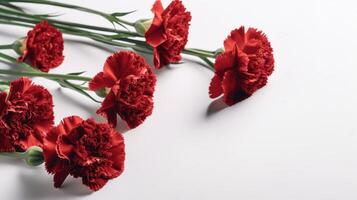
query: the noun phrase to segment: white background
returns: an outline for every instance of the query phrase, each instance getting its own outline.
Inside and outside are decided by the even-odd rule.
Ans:
[[[357,199],[357,130],[356,126],[357,102],[357,6],[355,1],[302,0],[298,1],[274,0],[267,1],[249,0],[221,0],[217,1],[197,0],[187,0],[183,3],[192,13],[193,18],[190,33],[189,47],[200,47],[214,50],[222,46],[223,41],[231,30],[242,25],[257,27],[267,33],[275,52],[276,66],[267,86],[245,101],[228,108],[223,108],[221,102],[214,102],[208,98],[208,86],[213,73],[189,59],[185,64],[164,69],[157,73],[158,79],[155,97],[155,107],[153,115],[140,127],[125,133],[127,158],[125,171],[122,176],[111,181],[100,192],[92,193],[80,184],[80,180],[67,179],[62,189],[53,189],[52,176],[47,174],[43,167],[33,168],[26,167],[24,163],[0,157],[0,199],[64,199],[193,200],[201,199],[210,200],[353,200]],[[51,72],[62,73],[87,70],[86,75],[91,76],[101,70],[106,56],[119,49],[107,46],[101,49],[87,45],[90,41],[66,36],[64,65]],[[99,118],[94,114],[99,105],[71,91],[58,89],[57,84],[41,79],[34,79],[38,83],[45,84],[52,92],[55,102],[56,124],[65,116],[78,115],[84,118],[92,117]],[[75,3],[109,12],[138,10],[127,19],[149,18],[152,0],[125,0],[77,1],[63,0],[63,2]],[[31,11],[42,11],[64,14],[61,18],[95,25],[110,26],[104,19],[60,8],[25,5]],[[26,29],[0,25],[0,42],[6,44],[26,34]]]

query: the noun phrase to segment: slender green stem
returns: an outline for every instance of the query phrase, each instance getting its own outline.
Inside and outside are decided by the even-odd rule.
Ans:
[[[73,27],[80,27],[92,29],[101,30],[111,31],[114,33],[118,33],[134,35],[136,36],[134,32],[124,31],[117,31],[100,27],[93,26],[81,25],[74,23],[66,22],[55,20],[47,20],[58,28],[65,33],[80,36],[88,37],[94,40],[106,43],[112,45],[122,47],[129,47],[141,52],[146,53],[152,53],[152,48],[147,45],[145,41],[138,40],[130,38],[117,38],[117,35],[110,36],[83,30]],[[204,57],[215,58],[215,54],[213,51],[201,50],[202,49],[187,48],[181,53],[185,54],[200,57]],[[7,19],[35,24],[42,20],[30,15],[26,14],[22,15],[20,11],[20,14],[27,19],[19,19],[19,17],[6,16],[0,14],[0,17]],[[136,45],[132,45],[114,41],[112,39],[133,43]],[[16,14],[17,11],[10,11],[10,15],[12,13]]]
[[[215,54],[215,51],[203,50],[204,49],[192,48],[187,48],[198,52],[210,53],[211,54]]]
[[[20,26],[30,28],[34,27],[31,25],[26,24],[22,23],[15,22],[7,20],[1,19],[0,20],[0,24],[4,24],[11,25]]]
[[[13,49],[13,44],[8,44],[10,45],[0,45],[0,49]]]
[[[140,52],[145,53],[152,53],[151,51],[146,48],[131,44],[122,42],[114,41],[108,36],[79,29],[68,26],[60,25],[55,26],[58,28],[64,33],[72,35],[80,36],[92,39],[92,40],[99,41],[103,43],[112,45],[114,46],[131,48]],[[0,14],[0,19],[5,19],[18,21],[28,23],[34,24],[38,23],[38,21],[29,19],[24,19],[15,17],[7,16]],[[27,25],[21,24],[14,24],[17,25],[21,26],[25,26]],[[6,23],[6,20],[3,20],[3,23]],[[10,20],[9,24],[13,24]]]
[[[208,58],[204,57],[199,57],[206,63],[207,63],[208,66],[206,67],[213,71],[215,71],[214,65]]]
[[[133,37],[142,37],[141,35],[135,32],[128,31],[124,30],[120,30],[111,28],[102,27],[77,23],[71,22],[67,22],[59,20],[50,19],[48,18],[30,14],[19,11],[0,8],[1,13],[10,15],[14,15],[23,17],[30,18],[39,22],[43,20],[46,20],[52,24],[57,25],[65,25],[75,27],[83,28],[97,31],[110,32],[110,33],[123,34],[129,35]]]
[[[6,23],[6,20],[11,20],[7,24],[17,25],[29,27],[25,23],[35,24],[44,19],[48,20],[49,22],[53,24],[63,32],[63,33],[73,35],[89,38],[96,41],[114,46],[131,48],[139,52],[153,54],[153,49],[144,41],[140,40],[126,37],[122,37],[119,35],[105,35],[100,33],[96,33],[86,30],[80,29],[82,28],[92,30],[110,32],[116,34],[127,34],[132,37],[136,37],[139,35],[133,32],[127,31],[120,31],[113,29],[95,26],[79,24],[75,23],[49,19],[45,18],[40,18],[36,16],[21,12],[17,11],[9,10],[5,10],[8,15],[0,14],[0,23]],[[217,54],[213,51],[204,50],[195,48],[187,48],[182,51],[183,54],[195,56],[203,60],[207,65],[208,63],[209,68],[214,69],[213,63],[208,58],[215,58]],[[39,0],[8,0],[11,2],[28,2],[37,1]],[[15,17],[9,15],[15,15]],[[44,0],[40,0],[41,2]]]
[[[33,77],[56,78],[54,79],[78,80],[81,81],[89,81],[93,78],[75,75],[68,75],[56,74],[46,73],[39,71],[35,69],[29,65],[25,63],[21,62],[17,62],[16,58],[14,58],[5,54],[1,53],[0,54],[0,58],[2,58],[12,63],[17,64],[25,68],[26,71],[27,69],[27,72],[22,72],[14,70],[8,70],[0,69],[0,74],[17,75]]]
[[[122,19],[120,18],[115,17],[117,21],[126,25],[130,26],[135,27],[135,23],[134,22],[130,22]]]
[[[101,102],[97,100],[85,91],[89,91],[89,88],[84,86],[72,83],[68,80],[84,81],[87,82],[91,80],[91,78],[77,75],[73,75],[67,74],[68,75],[56,74],[51,74],[42,72],[23,62],[19,62],[14,58],[5,54],[1,53],[0,54],[0,58],[10,62],[11,63],[19,65],[23,67],[23,68],[28,71],[22,72],[24,71],[6,70],[1,70],[0,68],[0,74],[12,75],[17,76],[39,77],[42,77],[56,82],[62,86],[63,87],[68,88],[88,97],[92,100],[98,103],[102,103]]]
[[[7,86],[11,83],[8,81],[0,81],[0,85],[7,85]]]
[[[88,8],[80,6],[74,5],[58,2],[46,0],[3,0],[9,2],[14,2],[31,3],[49,5],[54,6],[67,8],[81,11],[85,12],[90,13],[104,17],[106,19],[111,22],[115,22],[125,24],[131,26],[135,26],[135,24],[134,23],[123,20],[109,14],[103,12]]]
[[[198,57],[214,58],[217,57],[213,54],[215,53],[212,53],[200,51],[193,49],[192,49],[187,48],[183,50],[182,53],[189,55],[197,56]]]
[[[14,10],[18,10],[22,11],[22,9],[16,6],[11,4],[11,3],[4,2],[0,2],[0,5],[11,9]]]
[[[22,159],[26,158],[26,153],[22,152],[2,152],[1,151],[0,156],[4,156],[9,157]]]
[[[72,80],[85,81],[90,81],[92,78],[80,76],[75,75],[71,75],[55,74],[51,73],[33,72],[28,72],[13,70],[8,70],[0,69],[0,74],[11,75],[21,76],[34,77],[40,77],[58,79]]]

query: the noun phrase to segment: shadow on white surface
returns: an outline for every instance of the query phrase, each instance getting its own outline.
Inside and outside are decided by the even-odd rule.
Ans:
[[[7,166],[23,168],[23,169],[30,168],[28,167],[27,167],[25,162],[22,160],[17,159],[8,157],[0,157],[0,168],[3,167],[7,167]]]
[[[95,117],[98,115],[96,115],[96,111],[99,107],[99,105],[98,103],[98,107],[92,106],[90,106],[86,104],[84,104],[82,99],[81,98],[77,98],[72,95],[66,93],[65,90],[70,90],[68,89],[67,89],[59,87],[57,90],[58,91],[57,93],[61,95],[63,101],[64,100],[69,102],[67,103],[74,105],[79,108],[80,108],[86,112],[91,116],[92,116],[96,119]],[[98,120],[101,121],[103,120]]]
[[[215,114],[223,110],[228,107],[224,102],[223,99],[223,97],[221,97],[215,100],[210,103],[207,109],[206,116],[206,117],[210,117]]]
[[[112,53],[116,51],[116,49],[119,50],[121,49],[118,47],[114,47],[114,46],[98,44],[98,42],[87,41],[74,39],[70,39],[66,38],[65,40],[66,44],[67,46],[67,44],[77,48],[81,48],[78,46],[82,46],[84,48],[88,47],[88,46],[99,49],[100,50],[110,53]]]
[[[52,179],[53,175],[48,174],[48,176],[44,176],[38,175],[40,170],[44,170],[42,169],[28,171],[30,170],[20,171],[18,177],[20,184],[18,189],[22,194],[17,196],[18,199],[51,199],[55,198],[62,199],[69,199],[77,196],[86,196],[91,194],[92,192],[88,189],[82,184],[80,183],[81,179],[75,179],[69,176],[60,189],[54,188]]]
[[[10,169],[15,172],[14,176],[13,181],[7,181],[9,185],[6,189],[6,193],[12,197],[10,199],[18,200],[29,199],[29,200],[36,199],[72,199],[73,197],[86,196],[92,194],[92,191],[91,191],[81,183],[81,179],[75,179],[72,177],[68,177],[61,188],[59,189],[54,188],[53,183],[53,175],[49,174],[45,171],[44,166],[34,167],[30,167],[22,160],[12,158],[2,157],[0,159],[0,170],[2,171]]]
[[[3,38],[4,37],[14,38],[14,41],[21,37],[24,37],[24,35],[13,33],[15,32],[4,31],[5,29],[1,30],[0,29],[0,34]]]
[[[83,103],[81,100],[70,95],[68,95],[64,92],[62,91],[65,89],[61,88],[58,88],[58,94],[59,92],[61,96],[62,94],[62,100],[68,101],[69,104],[74,105],[84,111],[88,113],[88,115],[96,121],[99,122],[105,122],[106,120],[105,118],[96,113],[96,112],[100,106],[100,104],[95,105],[97,106],[92,106],[84,104]],[[125,133],[130,130],[127,125],[123,120],[122,121],[118,115],[117,127],[116,129],[121,133]]]

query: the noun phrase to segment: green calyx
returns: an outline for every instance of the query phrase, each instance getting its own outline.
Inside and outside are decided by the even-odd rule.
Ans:
[[[102,89],[95,91],[96,95],[100,97],[105,98],[108,94],[109,91],[107,90],[109,89],[103,88]]]
[[[40,147],[36,146],[31,146],[33,147],[28,148],[26,152],[0,152],[0,156],[4,156],[13,158],[22,159],[30,166],[37,166],[41,165],[44,161],[43,151]]]
[[[139,20],[134,23],[136,25],[134,25],[136,32],[142,36],[144,36],[146,32],[150,27],[152,23],[152,19],[143,19]]]
[[[25,153],[24,158],[26,162],[29,166],[37,166],[41,165],[44,161],[43,151],[40,147],[36,146],[31,146]]]
[[[22,55],[26,47],[25,48],[26,43],[25,45],[25,39],[21,38],[17,40],[13,43],[13,49],[18,55]]]

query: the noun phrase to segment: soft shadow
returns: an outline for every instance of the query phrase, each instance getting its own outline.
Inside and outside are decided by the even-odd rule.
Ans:
[[[77,196],[86,196],[91,194],[92,192],[80,182],[80,179],[75,179],[69,176],[65,182],[64,181],[63,187],[58,189],[54,188],[53,183],[53,175],[44,176],[40,175],[38,170],[31,170],[29,171],[20,171],[19,176],[20,182],[21,184],[18,189],[17,192],[21,191],[23,199],[48,199],[52,198],[65,199],[69,199]]]
[[[82,99],[73,97],[74,96],[68,95],[62,90],[68,90],[65,88],[60,88],[62,87],[58,88],[59,93],[61,94],[64,100],[69,102],[74,105],[82,109],[92,116],[95,116],[96,114],[96,110],[99,108],[100,104],[98,103],[97,107],[91,106],[90,106],[83,104]]]
[[[0,157],[0,167],[3,166],[14,166],[24,168],[28,168],[26,163],[23,160],[14,158],[6,157]]]
[[[207,64],[202,61],[200,61],[196,59],[184,58],[183,61],[186,62],[193,63],[201,66],[202,67],[203,67],[211,71],[212,72],[214,72],[214,70],[207,65]]]
[[[5,75],[7,76],[3,75],[0,75],[0,80],[3,81],[12,81],[18,78],[18,77],[11,76]]]
[[[118,132],[123,134],[129,131],[130,129],[126,123],[127,122],[124,122],[119,116],[118,118],[117,125],[116,129]]]
[[[22,70],[24,69],[17,64],[11,63],[7,61],[1,60],[0,59],[0,64],[4,64],[4,65],[8,66],[7,69],[18,70]]]
[[[168,65],[165,66],[160,69],[155,68],[153,61],[153,55],[151,54],[143,53],[139,52],[135,52],[137,53],[143,57],[149,65],[153,71],[155,75],[159,78],[160,75],[170,70],[171,70],[175,69],[174,64]]]
[[[72,97],[71,95],[68,95],[63,92],[64,89],[62,88],[58,88],[58,90],[62,95],[64,100],[69,102],[74,105],[82,109],[88,113],[95,121],[100,122],[106,122],[106,120],[101,116],[96,113],[96,111],[100,106],[100,104],[93,106],[84,105],[82,101],[80,99]],[[117,130],[121,133],[125,133],[130,130],[125,122],[118,116],[118,118],[116,130]]]
[[[23,37],[23,35],[12,32],[14,31],[9,32],[11,31],[4,31],[8,29],[3,29],[1,30],[0,31],[0,35],[4,36],[5,37],[14,38],[14,41],[19,38],[22,37]],[[11,25],[6,25],[9,26],[13,26]],[[3,25],[5,25],[4,23]]]
[[[224,104],[223,98],[222,96],[221,98],[217,99],[210,103],[210,104],[207,109],[206,116],[206,117],[210,117],[215,114],[223,110],[228,107],[225,103]]]
[[[110,52],[108,53],[113,53],[117,51],[118,49],[121,50],[123,50],[118,47],[116,47],[108,45],[102,44],[98,44],[98,42],[93,41],[88,41],[73,39],[65,39],[66,43],[78,44],[87,46],[91,46],[91,47],[99,49],[103,51]]]

